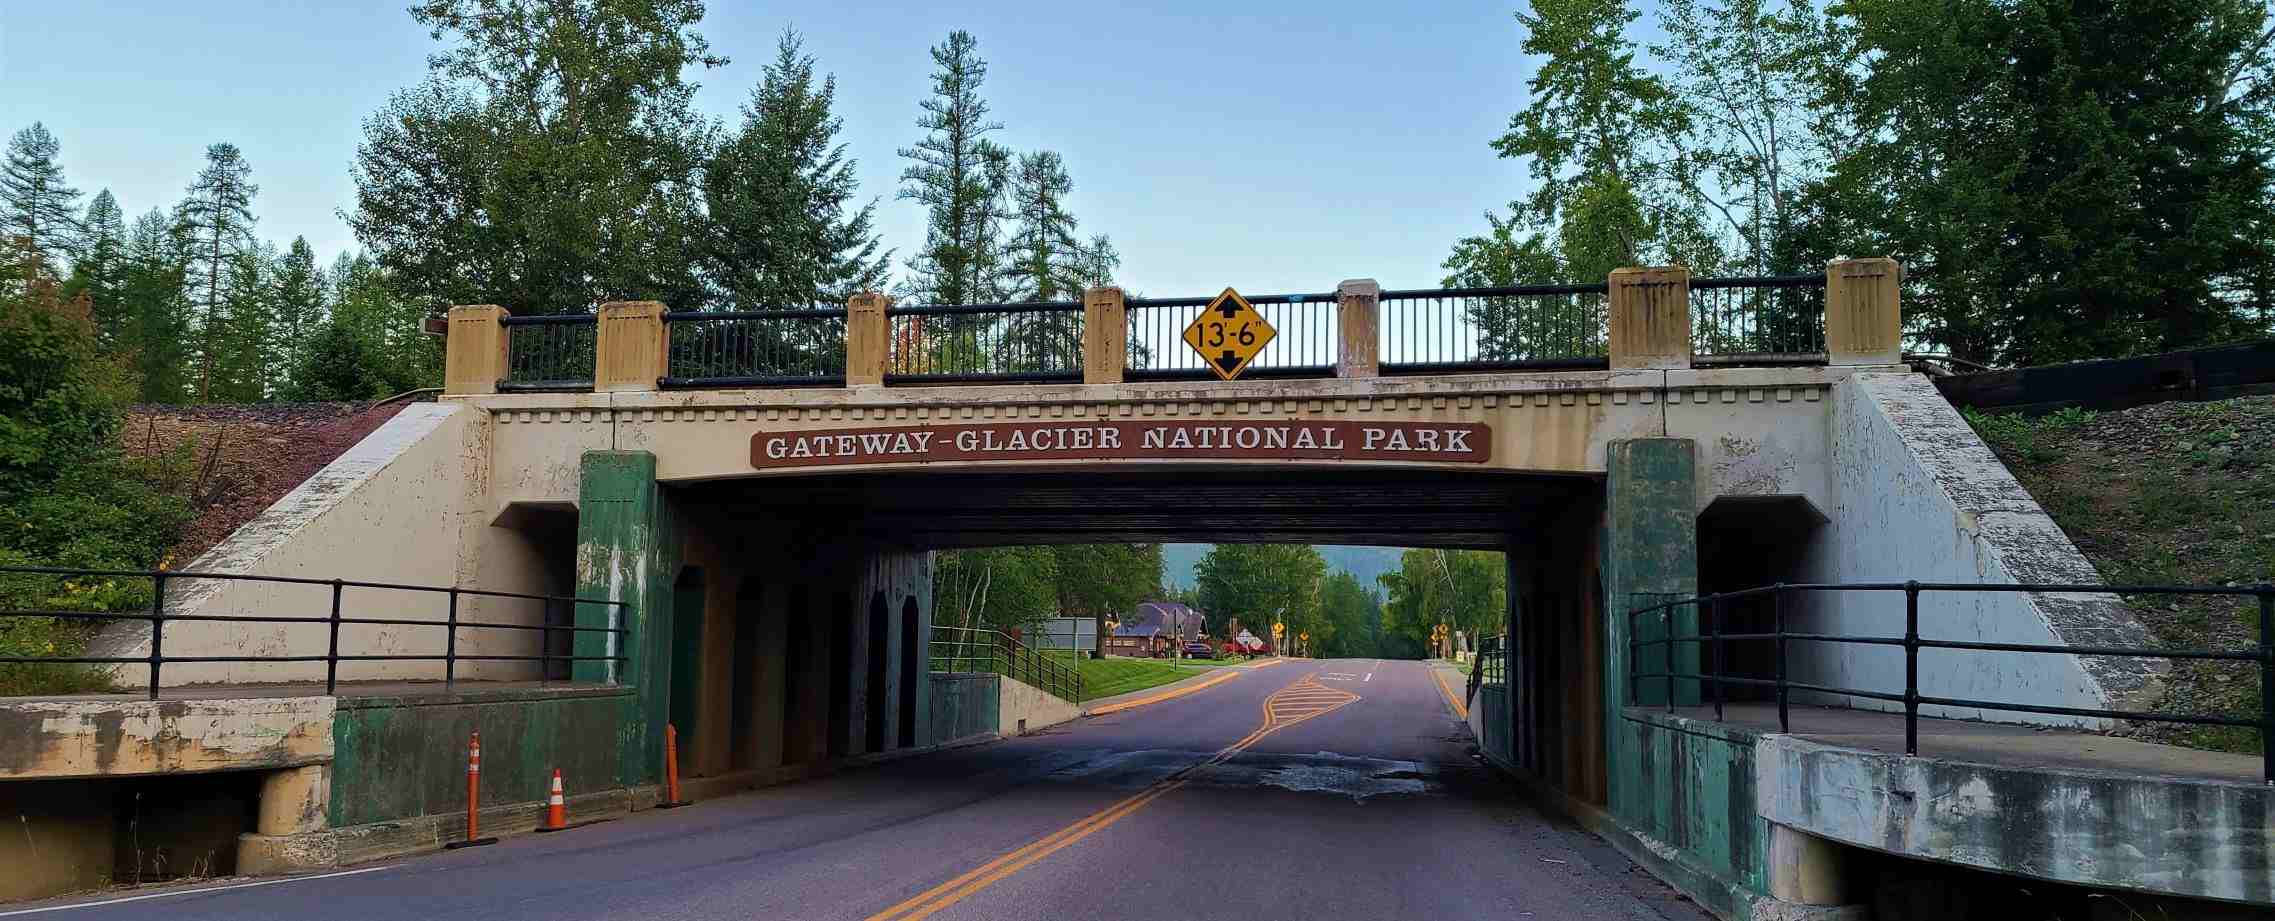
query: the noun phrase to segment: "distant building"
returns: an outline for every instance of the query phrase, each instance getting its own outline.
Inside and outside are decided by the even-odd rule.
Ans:
[[[1176,602],[1144,602],[1122,620],[1107,640],[1107,653],[1114,655],[1145,657],[1173,655],[1177,645],[1185,641],[1201,638],[1203,634],[1203,613]]]
[[[1057,617],[1043,620],[1026,632],[1029,645],[1036,648],[1051,649],[1091,650],[1096,648],[1097,623],[1095,619],[1087,617]]]

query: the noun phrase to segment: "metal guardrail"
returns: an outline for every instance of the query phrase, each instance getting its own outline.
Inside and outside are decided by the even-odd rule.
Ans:
[[[593,385],[597,355],[598,317],[592,314],[508,316],[499,322],[509,329],[507,352],[507,375],[497,383],[500,391],[589,390]]]
[[[845,306],[773,310],[668,312],[663,316],[668,346],[666,372],[659,385],[670,388],[793,386],[843,386],[846,374],[846,310]]]
[[[998,382],[1061,383],[1082,381],[1084,305],[1077,301],[969,305],[891,306],[886,311],[890,328],[890,350],[884,378],[887,384],[938,384]]]
[[[1275,329],[1275,338],[1241,375],[1243,380],[1335,377],[1339,349],[1339,307],[1335,293],[1243,296]],[[1130,298],[1124,302],[1131,346],[1124,379],[1131,381],[1216,380],[1203,358],[1185,345],[1181,334],[1214,298]]]
[[[100,622],[140,621],[151,625],[149,652],[143,656],[0,656],[0,663],[25,664],[147,666],[149,675],[149,699],[159,699],[161,670],[167,664],[208,663],[318,662],[326,663],[325,694],[336,694],[340,662],[443,661],[445,687],[454,687],[458,662],[487,661],[538,661],[541,681],[549,681],[552,662],[629,661],[626,655],[588,656],[550,654],[552,636],[595,633],[626,638],[628,628],[542,624],[536,625],[471,622],[460,619],[459,600],[467,596],[537,600],[547,604],[604,605],[618,609],[611,619],[621,625],[624,602],[570,597],[367,581],[153,570],[107,570],[27,566],[0,566],[0,576],[45,577],[66,579],[150,579],[153,597],[146,612],[102,612],[59,610],[0,610],[0,620],[35,618]],[[330,588],[330,611],[326,616],[257,615],[253,616],[171,614],[166,608],[168,584],[203,580],[325,587]],[[262,623],[327,625],[328,644],[323,654],[213,656],[165,656],[166,625],[185,622],[237,624]],[[341,627],[366,625],[442,628],[445,632],[443,654],[343,653],[340,649]],[[400,591],[444,596],[448,602],[443,620],[349,616],[342,610],[346,589]],[[459,631],[475,629],[540,632],[540,655],[461,654],[457,650]],[[616,648],[625,650],[628,641],[620,639]]]
[[[935,625],[927,646],[933,672],[996,674],[1008,676],[1076,704],[1083,702],[1083,676],[1077,668],[1056,660],[1050,655],[1024,645],[1017,639],[1002,631],[982,628],[965,628]]]
[[[1426,374],[1456,371],[1525,370],[1598,370],[1608,368],[1607,283],[1383,291],[1379,297],[1379,354],[1384,374]]]
[[[1789,698],[1793,690],[1900,703],[1905,711],[1905,753],[1917,755],[1919,708],[1925,705],[2092,718],[2257,728],[2262,738],[2263,779],[2275,785],[2275,584],[2243,587],[2152,585],[1909,583],[1782,584],[1676,600],[1629,611],[1629,699],[1638,699],[1644,679],[1664,680],[1667,707],[1674,707],[1676,681],[1693,681],[1721,718],[1725,686],[1774,688],[1781,731],[1790,731]],[[2261,715],[2256,719],[2217,715],[2045,706],[2006,701],[1921,695],[1919,685],[1919,652],[1924,649],[2247,662],[2259,665]],[[2126,595],[2207,595],[2257,598],[2259,639],[2255,650],[2179,650],[1938,640],[1920,636],[1920,604],[1923,593],[2080,593]],[[1905,685],[1902,692],[1826,685],[1788,679],[1788,650],[1793,642],[1901,647],[1904,651]],[[1901,593],[1905,600],[1905,622],[1902,636],[1833,634],[1787,630],[1785,598],[1796,593],[1841,593]],[[1723,675],[1725,644],[1734,642],[1773,642],[1775,670],[1772,679]],[[1772,630],[1727,633],[1723,628],[1726,603],[1765,596],[1771,600]],[[1673,651],[1681,643],[1695,644],[1706,654],[1699,674],[1675,672]],[[1697,607],[1701,633],[1679,634],[1673,630],[1676,611]],[[1664,635],[1646,640],[1639,637],[1640,617],[1657,612]],[[1642,650],[1663,646],[1668,652],[1659,662],[1667,671],[1642,671]]]
[[[1799,364],[1822,363],[1826,356],[1824,319],[1826,275],[1819,273],[1784,276],[1695,278],[1690,281],[1691,294],[1693,355],[1707,364]]]

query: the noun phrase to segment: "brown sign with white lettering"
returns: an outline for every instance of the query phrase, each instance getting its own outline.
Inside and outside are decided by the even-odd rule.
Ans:
[[[1151,422],[1088,421],[928,425],[790,432],[760,432],[752,437],[752,465],[757,468],[941,462],[1040,461],[1107,459],[1364,460],[1482,463],[1490,459],[1490,427],[1478,423],[1207,421]]]

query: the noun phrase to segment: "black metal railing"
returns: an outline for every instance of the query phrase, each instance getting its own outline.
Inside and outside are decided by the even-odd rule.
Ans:
[[[889,384],[941,384],[1001,382],[1054,383],[1078,382],[1082,379],[1083,305],[1078,301],[968,305],[926,305],[888,307],[890,346],[884,381]]]
[[[1379,298],[1379,357],[1384,374],[1424,374],[1469,371],[1516,370],[1591,370],[1609,367],[1606,317],[1607,283],[1383,291]]]
[[[1740,364],[1821,363],[1825,358],[1824,300],[1827,281],[1824,273],[1786,276],[1711,278],[1693,278],[1690,283],[1694,358],[1708,359],[1706,363]]]
[[[499,322],[508,329],[507,376],[498,383],[501,390],[589,390],[594,382],[598,330],[597,317],[591,314],[565,314],[561,315],[509,316]]]
[[[698,388],[781,386],[842,386],[846,370],[846,307],[838,307],[720,312],[671,312],[664,314],[668,347],[666,374],[659,384],[665,387]]]
[[[578,655],[573,648],[577,635],[594,634],[617,637],[613,649],[628,649],[628,629],[622,626],[624,602],[473,589],[337,579],[319,579],[225,573],[80,569],[56,567],[0,566],[0,577],[19,582],[46,579],[71,584],[78,580],[148,580],[150,601],[143,610],[96,611],[44,608],[0,610],[0,620],[12,623],[28,618],[95,623],[138,622],[150,625],[146,656],[43,655],[0,655],[0,664],[147,667],[150,699],[160,698],[162,669],[169,664],[216,663],[325,663],[325,694],[336,694],[341,662],[442,662],[444,688],[454,687],[460,662],[538,662],[539,681],[549,681],[554,663],[626,662],[626,654]],[[324,615],[207,615],[174,613],[168,609],[168,587],[208,580],[328,589],[329,613]],[[231,655],[166,656],[167,625],[182,623],[249,624],[310,624],[327,628],[324,652],[266,652]],[[441,629],[442,652],[435,654],[341,652],[342,627],[391,626]],[[349,616],[346,595],[350,591],[410,592],[443,604],[442,619]],[[545,623],[523,624],[466,621],[461,616],[460,603],[465,597],[534,600],[547,605]],[[538,655],[472,654],[458,652],[459,634],[466,630],[495,630],[539,633]],[[610,628],[551,623],[555,606],[600,605],[612,608]],[[555,637],[565,638],[572,647],[568,653],[554,653]]]
[[[935,625],[927,647],[933,672],[976,674],[995,674],[1008,676],[1078,705],[1083,699],[1083,680],[1079,668],[1050,653],[1023,645],[1018,639],[1000,630]]]
[[[1490,635],[1479,638],[1476,645],[1473,684],[1503,685],[1507,683],[1505,635]]]
[[[1644,680],[1663,680],[1666,706],[1675,706],[1677,681],[1695,682],[1702,698],[1722,718],[1726,687],[1773,688],[1781,731],[1790,731],[1790,699],[1792,690],[1900,704],[1904,708],[1906,753],[1917,755],[1919,711],[1922,705],[2101,719],[2254,728],[2261,734],[2264,778],[2275,784],[2275,584],[2243,587],[2058,584],[1901,583],[1782,584],[1700,596],[1637,608],[1629,612],[1629,700],[1639,700]],[[2251,662],[2258,665],[2261,713],[2255,718],[2211,714],[2081,708],[1925,695],[1920,692],[1919,663],[1921,649],[2178,660]],[[2258,618],[2258,646],[2251,650],[2164,649],[1986,642],[1937,639],[1920,636],[1922,595],[1984,592],[2224,596],[2256,598]],[[1844,687],[1790,679],[1789,648],[1795,642],[1898,647],[1903,649],[1905,680],[1903,690]],[[1794,594],[1841,593],[1901,593],[1905,602],[1904,630],[1901,636],[1835,634],[1788,630],[1787,598]],[[1728,643],[1774,643],[1772,678],[1724,674]],[[1770,600],[1770,629],[1724,630],[1731,604],[1764,596]],[[1687,643],[1702,656],[1696,672],[1684,673],[1675,664],[1677,645]],[[1695,609],[1699,633],[1678,633],[1677,614]],[[1643,616],[1659,613],[1656,635],[1646,640],[1640,631]],[[1644,649],[1665,648],[1653,664],[1665,670],[1645,671]]]
[[[1244,297],[1275,330],[1275,336],[1242,374],[1242,379],[1334,377],[1339,354],[1339,312],[1336,294],[1281,294]],[[1134,381],[1214,380],[1206,359],[1183,341],[1183,332],[1215,298],[1132,298],[1125,301],[1130,346],[1124,379]]]

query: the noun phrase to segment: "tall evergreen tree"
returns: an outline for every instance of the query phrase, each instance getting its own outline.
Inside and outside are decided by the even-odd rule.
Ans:
[[[424,304],[495,303],[522,315],[582,311],[612,299],[653,299],[686,309],[705,300],[699,270],[705,241],[696,179],[712,128],[691,106],[696,85],[683,78],[684,69],[725,64],[693,28],[705,12],[700,0],[420,0],[410,8],[413,18],[448,46],[430,58],[430,75],[367,119],[354,170],[358,198],[349,224],[400,292]]]
[[[274,245],[256,240],[246,253],[228,262],[225,307],[219,316],[220,333],[211,340],[214,349],[209,392],[205,398],[218,402],[259,402],[273,397],[272,385],[278,373],[274,286],[271,276],[277,257]]]
[[[925,245],[909,260],[908,297],[940,305],[990,302],[1002,295],[1003,228],[1008,216],[1004,200],[1011,173],[1010,154],[985,136],[1003,127],[988,118],[989,107],[979,94],[987,72],[986,62],[978,56],[976,39],[960,29],[930,51],[935,65],[932,95],[920,104],[923,113],[917,123],[927,134],[913,146],[898,152],[912,163],[903,171],[900,198],[918,201],[928,210]]]
[[[123,317],[120,347],[133,355],[131,360],[139,378],[138,402],[179,404],[190,395],[189,350],[194,324],[186,294],[190,243],[180,227],[165,214],[155,208],[135,220],[126,237],[120,311]]]
[[[1055,301],[1080,291],[1081,242],[1076,235],[1078,222],[1067,208],[1065,198],[1072,193],[1072,183],[1059,154],[1046,150],[1020,155],[1010,188],[1011,208],[1015,226],[1008,242],[1007,293],[1013,299],[1027,301]]]
[[[78,200],[81,193],[66,183],[58,157],[60,144],[42,124],[37,122],[13,135],[4,158],[0,160],[0,243],[27,242],[31,251],[41,253],[51,270],[77,251],[79,239]]]
[[[855,164],[837,138],[843,121],[833,114],[835,77],[816,78],[813,57],[803,54],[797,33],[787,31],[778,42],[777,56],[743,108],[743,124],[712,155],[703,176],[704,201],[712,225],[706,261],[711,278],[728,304],[752,307],[801,307],[818,303],[842,304],[850,294],[883,286],[891,254],[879,254],[880,242],[872,226],[875,203],[852,209],[857,187]]]
[[[326,281],[315,261],[313,250],[303,237],[296,237],[285,252],[274,263],[268,274],[270,283],[269,300],[272,331],[267,387],[273,394],[288,389],[291,371],[299,365],[310,342],[324,323]]]
[[[126,230],[123,214],[113,194],[107,188],[100,191],[91,202],[81,222],[81,246],[73,261],[71,277],[64,290],[66,298],[86,297],[91,305],[100,340],[107,349],[117,350],[126,336],[122,328],[126,322],[124,297]]]
[[[250,168],[234,144],[218,143],[207,148],[207,165],[188,188],[187,196],[176,209],[176,220],[182,235],[190,240],[188,273],[197,343],[196,397],[201,401],[211,397],[219,358],[233,329],[230,311],[236,291],[231,285],[243,275],[240,263],[255,251],[251,203],[259,188],[250,182]]]

